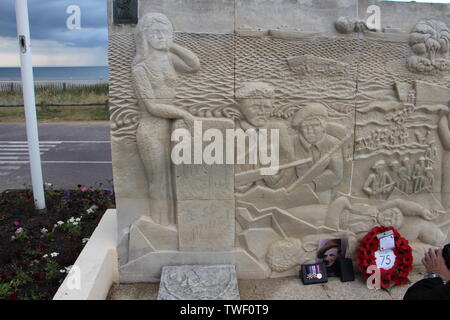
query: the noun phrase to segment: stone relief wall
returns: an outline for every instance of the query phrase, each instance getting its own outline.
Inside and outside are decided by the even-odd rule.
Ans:
[[[297,274],[299,264],[314,261],[319,240],[326,238],[349,238],[349,256],[354,254],[359,239],[375,225],[392,225],[412,243],[416,265],[420,264],[420,257],[427,248],[449,242],[450,220],[450,134],[448,104],[450,93],[447,69],[435,67],[439,72],[422,70],[417,61],[442,66],[448,57],[447,27],[444,22],[423,20],[418,22],[408,35],[394,36],[371,30],[355,20],[351,20],[352,29],[342,36],[278,29],[274,33],[250,28],[230,34],[173,32],[173,42],[176,46],[167,65],[159,61],[142,76],[136,76],[136,41],[146,41],[129,32],[110,34],[110,92],[114,171],[119,217],[119,258],[122,282],[157,281],[162,267],[168,264],[235,264],[240,278],[280,277]],[[193,119],[202,120],[203,128],[228,129],[278,129],[280,134],[280,171],[270,177],[255,174],[263,165],[197,164],[176,166],[170,163],[170,132],[177,127],[192,130]],[[179,57],[187,66],[180,73],[176,67]],[[429,40],[423,34],[441,34]],[[169,25],[160,15],[158,24]],[[145,20],[147,12],[141,12],[139,21]],[[167,116],[167,105],[174,113]],[[146,28],[156,28],[152,22]]]

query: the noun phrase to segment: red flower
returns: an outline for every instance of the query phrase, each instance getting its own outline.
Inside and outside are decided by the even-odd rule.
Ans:
[[[381,288],[386,289],[390,288],[391,286],[391,280],[392,282],[391,275],[389,274],[382,274],[381,279]]]
[[[41,249],[45,249],[48,247],[46,245],[42,244],[40,244],[39,247]]]
[[[15,293],[11,295],[10,295],[9,299],[12,300],[17,300],[18,298],[16,294]]]
[[[34,279],[37,280],[41,280],[41,276],[40,273],[34,273],[33,276]]]
[[[5,282],[8,282],[8,278],[6,274],[1,274],[0,277],[1,280]]]

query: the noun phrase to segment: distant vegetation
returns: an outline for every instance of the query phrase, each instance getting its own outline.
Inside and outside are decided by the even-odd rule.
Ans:
[[[104,83],[83,85],[76,85],[66,84],[62,83],[47,84],[36,87],[36,103],[40,105],[43,101],[49,104],[55,104],[60,103],[64,104],[69,103],[84,103],[103,102],[107,99],[108,93],[108,84]],[[21,87],[14,83],[11,91],[11,84],[6,83],[4,84],[0,84],[0,105],[11,104],[23,104],[23,100]]]
[[[47,104],[62,104],[97,103],[104,104],[108,97],[108,83],[81,85],[75,85],[59,83],[41,85],[36,88],[36,100],[38,120],[43,121],[94,121],[109,120],[109,114],[104,105],[94,106],[50,106],[44,109],[40,107],[44,101]],[[15,83],[11,89],[11,84],[6,84],[2,83],[0,86],[0,105],[14,105],[23,104],[23,99],[21,87]],[[24,111],[22,107],[0,107],[0,122],[20,122],[24,121]]]

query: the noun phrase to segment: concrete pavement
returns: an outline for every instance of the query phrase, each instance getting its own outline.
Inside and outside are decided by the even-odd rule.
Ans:
[[[45,123],[39,124],[39,132],[44,182],[52,183],[55,188],[74,188],[79,184],[93,186],[101,183],[109,186],[112,179],[111,152],[109,126],[109,122],[97,122],[77,123]],[[7,189],[21,189],[31,185],[25,124],[11,124],[0,124],[0,192]]]

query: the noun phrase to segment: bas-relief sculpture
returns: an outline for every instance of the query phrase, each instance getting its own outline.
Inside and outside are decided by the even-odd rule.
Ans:
[[[222,35],[174,33],[168,18],[160,13],[143,14],[136,29],[135,48],[127,76],[134,80],[134,99],[122,104],[113,90],[112,136],[120,153],[126,132],[128,147],[135,146],[142,165],[134,174],[147,183],[148,212],[137,217],[119,232],[128,233],[125,252],[121,256],[121,282],[158,281],[163,266],[185,264],[234,264],[239,278],[280,277],[297,274],[299,264],[314,261],[319,239],[332,238],[349,238],[349,256],[354,255],[359,240],[375,225],[395,226],[412,244],[416,266],[426,248],[442,245],[448,238],[450,227],[450,134],[448,101],[450,86],[443,76],[445,68],[438,73],[422,72],[411,68],[411,55],[438,62],[446,47],[446,28],[442,23],[421,21],[412,29],[410,37],[418,44],[425,33],[438,29],[440,49],[425,40],[425,48],[437,51],[431,55],[405,41],[386,41],[374,38],[292,36],[287,38],[273,37],[271,33]],[[173,165],[170,160],[171,132],[176,128],[192,129],[194,120],[201,120],[205,128],[243,129],[248,139],[263,129],[278,130],[280,138],[279,155],[281,169],[272,175],[257,174],[264,165],[258,162],[230,165]],[[340,19],[335,26],[349,33],[355,31],[365,34],[372,32],[356,21]],[[235,46],[235,53],[217,48],[231,43]],[[114,59],[111,73],[124,67]],[[127,214],[123,206],[118,219],[124,221]],[[126,170],[116,161],[114,173]],[[113,46],[124,37],[111,39]],[[236,155],[248,159],[250,154]]]

